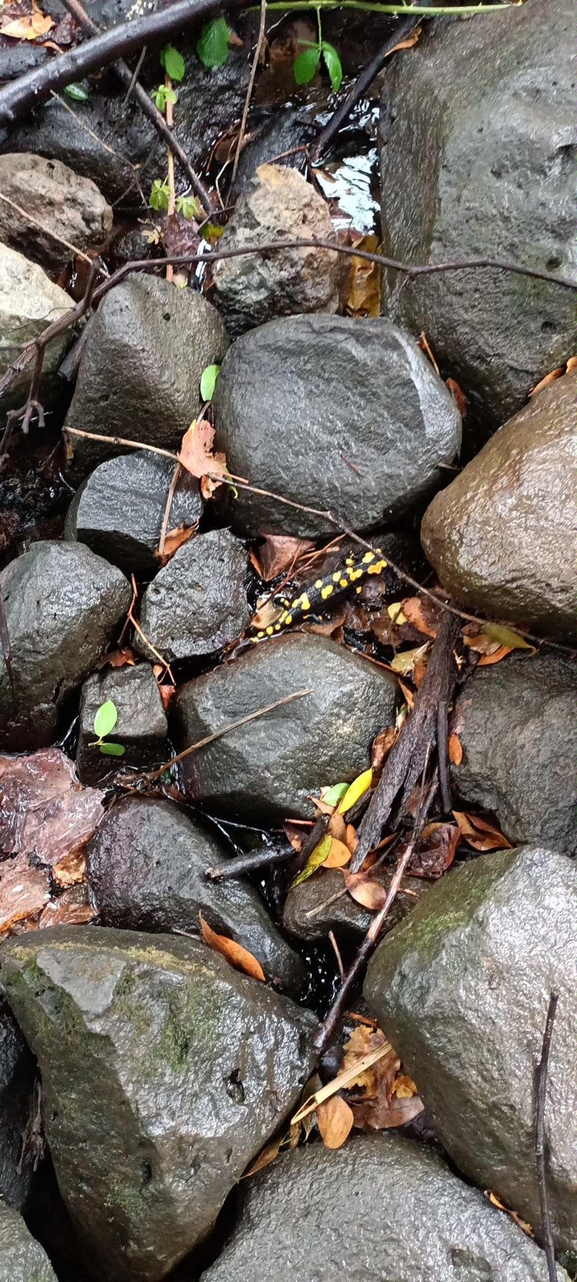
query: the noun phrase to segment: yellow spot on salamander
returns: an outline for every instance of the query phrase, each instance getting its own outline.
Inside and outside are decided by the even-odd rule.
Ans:
[[[281,621],[284,626],[290,626],[293,620],[292,614],[287,614]]]
[[[321,589],[321,597],[324,601],[331,595],[334,589],[332,583],[327,585]]]
[[[362,591],[362,585],[360,585],[355,589],[356,593],[356,594],[360,594]]]
[[[365,553],[362,559],[362,564],[368,564],[375,560],[375,553],[371,551]]]
[[[364,568],[359,568],[350,570],[350,581],[354,582],[360,578],[364,577],[365,572]]]
[[[311,611],[311,604],[308,595],[305,593],[303,593],[300,599],[299,604],[300,608],[304,611]]]
[[[266,631],[266,635],[269,636],[273,635],[274,630],[272,626],[268,626],[265,631]]]
[[[321,579],[317,579],[314,584],[314,588],[318,589],[322,588],[323,584],[323,580]]]
[[[341,576],[341,571],[339,570],[335,572],[334,572],[332,576],[332,578],[334,582],[338,582]]]
[[[379,574],[383,572],[387,565],[386,560],[381,560],[373,564],[368,567],[368,574]]]
[[[344,589],[348,587],[349,585],[349,579],[348,581],[345,577],[339,579],[339,586]]]
[[[347,567],[353,567],[355,563],[353,557],[347,557],[345,563]]]

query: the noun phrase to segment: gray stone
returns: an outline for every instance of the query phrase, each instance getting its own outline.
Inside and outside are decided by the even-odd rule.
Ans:
[[[311,1014],[239,972],[199,941],[90,927],[56,928],[6,942],[0,953],[2,982],[42,1072],[44,1125],[59,1185],[92,1271],[109,1282],[157,1282],[212,1228],[220,1207],[244,1169],[296,1102],[313,1063]]]
[[[58,1282],[48,1257],[40,1244],[31,1235],[19,1213],[0,1204],[0,1282]]]
[[[336,313],[349,271],[349,262],[345,257],[328,250],[312,247],[281,250],[272,254],[243,256],[218,261],[213,268],[215,300],[225,314],[229,331],[233,336],[281,316],[316,312]],[[333,239],[333,228],[327,203],[296,169],[274,164],[262,164],[247,182],[218,246],[224,250],[236,250],[248,245],[303,238]]]
[[[278,166],[293,168],[302,173],[307,168],[305,145],[310,144],[316,139],[317,132],[313,124],[307,124],[303,118],[303,106],[276,109],[270,118],[266,118],[261,127],[256,129],[251,140],[242,150],[233,189],[234,194],[238,195],[260,165],[273,163]],[[303,147],[300,154],[293,149]]]
[[[199,933],[199,911],[213,930],[228,936],[249,950],[261,964],[268,977],[277,980],[289,991],[296,991],[302,982],[303,966],[300,957],[292,951],[273,925],[256,890],[243,879],[231,879],[219,883],[206,877],[206,868],[220,865],[228,855],[210,831],[202,829],[172,803],[137,797],[123,799],[109,811],[88,847],[88,880],[94,900],[104,925],[138,930]]]
[[[34,1062],[18,1026],[4,1000],[0,997],[0,1197],[9,1206],[21,1211],[29,1192],[32,1178],[32,1159],[29,1153],[23,1153],[23,1139],[30,1115],[35,1074]],[[2,1275],[0,1246],[0,1280]]]
[[[49,234],[50,230],[79,250],[96,249],[104,243],[112,230],[113,212],[94,182],[78,175],[66,165],[31,153],[11,154],[0,155],[0,189],[3,195],[22,208],[34,221],[18,214],[11,206],[0,201],[0,239],[39,262],[49,270],[59,270],[72,256],[71,250]],[[38,224],[49,230],[42,231]]]
[[[76,766],[78,778],[85,785],[98,785],[121,767],[143,769],[159,766],[170,754],[167,749],[167,719],[157,683],[149,665],[145,663],[92,674],[82,687]],[[109,700],[115,704],[118,715],[117,721],[108,738],[124,747],[126,752],[121,758],[104,755],[95,745],[94,719],[99,707]]]
[[[320,315],[292,317],[275,321],[244,335],[232,345],[223,363],[214,398],[218,446],[225,450],[232,473],[250,477],[251,483],[303,505],[336,511],[355,530],[367,530],[402,516],[433,493],[446,475],[438,466],[452,460],[460,445],[460,417],[453,399],[413,339],[382,318],[358,320]],[[241,491],[230,512],[237,529],[246,534],[269,532],[314,536],[335,532],[328,519],[297,511],[263,496]]]
[[[454,1163],[483,1190],[489,1188],[508,1206],[513,1208],[539,1232],[541,1218],[535,1165],[534,1070],[541,1050],[550,992],[560,994],[549,1066],[546,1111],[547,1183],[554,1238],[558,1249],[575,1249],[577,1242],[577,1045],[575,1037],[577,974],[577,931],[575,913],[577,874],[573,860],[537,846],[485,855],[440,879],[409,917],[383,941],[370,963],[364,991],[368,1004],[416,1082],[434,1128]]]
[[[0,656],[0,727],[5,751],[23,751],[49,745],[56,734],[60,712],[68,695],[78,686],[105,651],[117,625],[130,604],[130,586],[122,574],[82,544],[40,541],[8,565],[0,574],[0,582],[10,643],[14,692],[5,659]]]
[[[577,678],[574,663],[558,655],[542,653],[534,657],[515,655],[498,665],[477,670],[465,686],[458,701],[454,722],[464,750],[461,765],[452,767],[453,787],[464,806],[494,811],[505,835],[514,843],[531,842],[546,843],[566,854],[577,854],[577,826],[575,822],[575,762],[577,755],[577,727],[575,717]]]
[[[70,506],[65,524],[65,538],[80,540],[129,575],[133,573],[139,577],[151,577],[160,568],[160,561],[154,554],[158,547],[168,494],[175,466],[170,460],[146,451],[135,451],[101,463],[79,489]],[[181,468],[172,502],[168,526],[169,530],[199,523],[203,506],[197,480]]]
[[[570,373],[546,388],[499,431],[448,487],[435,497],[424,515],[421,534],[423,546],[444,587],[468,607],[553,636],[574,636],[576,631],[575,600],[574,498],[575,376]]]
[[[235,1230],[216,1263],[202,1275],[203,1282],[252,1282],[257,1261],[259,1282],[276,1282],[283,1277],[294,1282],[423,1282],[449,1282],[460,1277],[465,1282],[547,1282],[545,1255],[505,1216],[489,1204],[482,1194],[459,1181],[436,1153],[398,1135],[377,1134],[349,1139],[338,1153],[314,1144],[291,1152],[244,1184]],[[558,1268],[559,1282],[568,1276]]]
[[[396,683],[387,672],[329,640],[303,632],[260,643],[231,663],[186,683],[179,692],[176,708],[179,743],[182,748],[294,692],[312,688],[312,692],[228,734],[183,761],[182,773],[187,796],[202,801],[209,811],[254,822],[281,820],[289,814],[310,818],[314,811],[307,795],[325,785],[351,779],[368,767],[372,740],[383,728],[394,724],[397,695]]]
[[[454,23],[451,18],[427,27],[416,49],[395,58],[386,77],[381,126],[383,253],[397,259],[420,264],[480,257],[497,258],[576,279],[574,239],[574,113],[575,79],[572,44],[574,13],[573,0],[549,0],[546,25],[540,0],[529,0],[523,7]],[[468,270],[429,276],[401,290],[403,277],[391,274],[387,313],[415,335],[424,330],[438,360],[459,383],[485,436],[521,408],[530,389],[550,370],[564,363],[575,348],[575,296],[572,291],[508,272]]]
[[[146,590],[142,603],[140,625],[147,639],[169,661],[214,653],[235,639],[247,626],[251,617],[245,586],[248,566],[246,549],[227,529],[217,529],[192,538],[179,549]],[[152,652],[138,633],[132,644],[149,658]]]
[[[342,875],[339,870],[320,868],[314,875],[290,890],[286,898],[283,911],[283,926],[286,932],[306,941],[325,939],[332,930],[337,939],[358,939],[366,934],[374,915],[352,898],[344,888]],[[414,895],[420,897],[428,883],[421,879],[406,876],[403,880],[403,889],[412,892],[410,896],[400,893],[395,900],[385,924],[387,932],[410,912],[416,901]],[[392,874],[391,869],[375,869],[374,878],[383,886],[388,888]]]
[[[67,417],[67,424],[91,432],[123,437],[170,450],[177,448],[184,432],[200,408],[200,380],[203,368],[222,359],[227,343],[221,319],[210,303],[190,289],[181,289],[159,277],[135,275],[110,291],[96,314],[83,350],[75,393]],[[72,475],[81,477],[104,459],[123,452],[121,447],[70,437],[73,452]]]
[[[8,246],[0,243],[0,377],[6,373],[21,345],[39,336],[48,325],[71,309],[73,305],[72,299],[57,285],[52,282],[40,266]],[[45,399],[54,395],[57,367],[71,339],[72,330],[53,339],[46,348],[40,394]],[[20,404],[25,398],[30,386],[31,366],[16,378],[9,391],[0,398],[0,409],[4,410]]]

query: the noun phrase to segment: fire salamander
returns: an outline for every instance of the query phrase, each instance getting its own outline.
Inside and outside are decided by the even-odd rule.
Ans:
[[[282,597],[278,598],[283,607],[281,614],[275,623],[257,632],[250,639],[255,642],[271,637],[299,623],[313,615],[321,614],[327,607],[339,601],[352,590],[359,594],[362,590],[363,582],[368,576],[381,575],[389,565],[379,548],[373,551],[367,551],[357,559],[351,556],[346,559],[344,566],[323,578],[319,578],[305,591],[291,600]]]

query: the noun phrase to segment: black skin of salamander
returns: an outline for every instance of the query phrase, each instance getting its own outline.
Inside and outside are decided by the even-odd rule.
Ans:
[[[279,599],[284,609],[275,623],[262,630],[257,630],[250,639],[255,642],[274,636],[312,616],[320,614],[352,592],[361,593],[364,582],[370,577],[383,574],[388,567],[388,563],[380,550],[375,548],[374,552],[364,552],[356,558],[348,557],[342,567],[319,579],[290,601],[284,598]]]

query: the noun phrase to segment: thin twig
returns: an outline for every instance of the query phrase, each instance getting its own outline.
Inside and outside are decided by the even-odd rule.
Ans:
[[[345,973],[341,955],[336,938],[333,931],[331,929],[328,933],[328,937],[334,951],[340,978],[342,983],[344,983],[345,977]]]
[[[260,22],[258,36],[247,89],[236,148],[231,179],[231,187],[234,182],[236,175],[245,136],[249,110],[258,67],[265,41],[267,0],[261,0],[260,11]]]
[[[450,814],[452,810],[452,799],[449,766],[448,743],[448,700],[439,700],[437,712],[437,743],[439,780],[442,808],[444,814]]]
[[[540,1057],[536,1071],[535,1110],[535,1134],[537,1175],[541,1215],[541,1229],[550,1282],[557,1282],[557,1274],[552,1224],[547,1191],[545,1118],[547,1091],[547,1078],[554,1024],[558,1002],[558,993],[551,993],[549,1003]]]
[[[148,782],[153,782],[165,772],[193,753],[208,745],[234,730],[280,707],[284,706],[313,692],[313,687],[309,687],[286,696],[212,733],[201,740],[185,749],[176,755],[154,772],[145,776]]]
[[[60,235],[51,228],[42,223],[29,212],[25,210],[10,198],[4,194],[0,192],[0,199],[14,210],[27,221],[54,240],[62,245],[74,255],[80,258],[91,266],[93,259],[83,251]],[[104,267],[102,269],[108,276],[108,273]]]
[[[134,616],[133,610],[137,592],[136,580],[134,574],[131,577],[133,593],[133,597],[127,612],[127,617],[144,643],[165,670],[169,677],[172,684],[176,685],[175,679],[168,662],[147,638],[140,625]]]
[[[275,848],[266,847],[246,855],[239,855],[218,865],[212,866],[205,869],[205,876],[214,881],[219,881],[238,878],[248,873],[270,865],[285,862],[295,857],[295,850],[289,843]]]
[[[177,461],[169,489],[162,521],[158,549],[158,556],[162,557],[164,553],[164,548],[172,505],[176,488],[181,470],[181,464]]]

